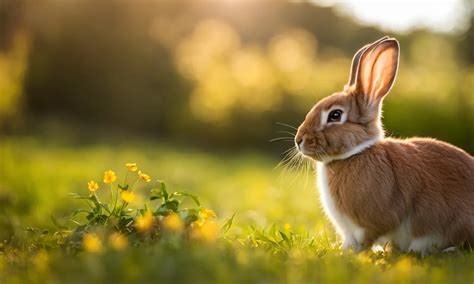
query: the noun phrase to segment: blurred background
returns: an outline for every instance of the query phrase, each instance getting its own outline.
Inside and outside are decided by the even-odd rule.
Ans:
[[[274,168],[293,144],[291,134],[294,130],[278,123],[298,126],[307,112],[319,99],[342,89],[347,80],[352,56],[363,45],[385,35],[397,37],[401,44],[401,63],[396,84],[384,103],[384,122],[388,134],[397,137],[430,136],[450,142],[474,154],[474,33],[472,2],[461,0],[437,1],[386,1],[324,0],[310,2],[256,1],[214,1],[38,0],[34,1],[0,0],[0,240],[21,234],[28,225],[51,226],[50,214],[67,223],[73,207],[84,206],[68,197],[69,192],[87,192],[86,183],[91,179],[101,181],[103,171],[109,168],[124,176],[124,162],[135,162],[150,175],[167,181],[171,189],[190,191],[202,197],[203,205],[213,208],[222,219],[237,213],[241,223],[260,227],[276,222],[300,225],[334,237],[332,230],[319,209],[311,166],[293,163],[294,169]]]
[[[227,277],[244,277],[234,283],[270,282],[301,283],[330,279],[329,283],[368,283],[407,278],[406,282],[436,282],[416,278],[430,274],[439,282],[472,283],[472,257],[448,263],[435,261],[442,269],[416,269],[406,260],[393,270],[375,269],[370,261],[362,268],[360,258],[347,258],[339,253],[337,236],[320,209],[312,165],[290,161],[287,167],[275,167],[293,144],[291,134],[318,100],[342,89],[348,78],[352,56],[360,47],[385,35],[398,38],[401,45],[401,61],[396,83],[384,103],[384,122],[387,134],[396,137],[429,136],[450,142],[474,155],[474,21],[472,0],[324,0],[304,1],[226,0],[218,1],[196,0],[0,0],[0,278],[10,276],[4,271],[7,263],[14,263],[22,253],[26,261],[21,268],[42,267],[30,253],[36,244],[43,247],[58,246],[57,240],[39,241],[33,232],[56,231],[51,215],[60,223],[74,228],[85,219],[84,215],[73,216],[74,209],[87,206],[81,201],[73,199],[68,193],[88,194],[87,181],[94,180],[101,184],[97,194],[102,200],[109,200],[109,185],[101,183],[105,169],[115,170],[121,183],[126,175],[125,162],[135,162],[154,180],[147,184],[138,182],[133,191],[143,196],[162,178],[170,191],[185,191],[198,195],[203,206],[215,210],[219,224],[235,214],[235,221],[229,235],[236,236],[246,243],[256,231],[272,227],[297,232],[301,244],[313,244],[306,253],[288,248],[290,257],[275,265],[275,254],[249,247],[247,256],[240,245],[232,250],[237,258],[229,257],[229,252],[204,246],[208,253],[191,256],[186,249],[166,255],[130,254],[129,260],[85,258],[82,266],[64,260],[62,254],[50,255],[60,265],[49,270],[58,277],[55,282],[73,283],[91,278],[100,284],[128,272],[135,281],[141,266],[147,267],[153,281],[164,275],[176,283],[176,275],[195,283],[209,283],[209,279],[222,279],[221,283],[232,283]],[[13,274],[29,281],[11,277],[6,283],[47,283],[48,273],[27,273],[13,269]],[[12,259],[5,252],[9,246],[24,248],[21,254],[14,250]]]
[[[384,103],[385,125],[389,134],[397,137],[430,136],[445,140],[474,153],[474,41],[472,3],[468,0],[400,2],[352,1],[321,0],[312,2],[254,1],[106,1],[76,0],[70,1],[48,0],[34,1],[0,0],[0,133],[11,135],[32,135],[82,144],[112,137],[116,139],[145,138],[179,145],[231,151],[249,149],[268,152],[277,157],[290,144],[268,143],[270,139],[284,135],[276,131],[287,130],[275,122],[297,126],[314,103],[321,98],[341,89],[347,80],[351,57],[359,47],[386,34],[398,38],[401,44],[401,63],[396,85]]]

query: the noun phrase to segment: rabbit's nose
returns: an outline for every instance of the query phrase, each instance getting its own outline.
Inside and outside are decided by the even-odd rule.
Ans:
[[[300,150],[301,145],[303,141],[303,138],[301,137],[297,137],[299,136],[295,137],[295,143],[298,149]]]

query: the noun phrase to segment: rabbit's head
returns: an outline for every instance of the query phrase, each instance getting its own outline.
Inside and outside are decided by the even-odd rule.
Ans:
[[[381,120],[381,102],[392,86],[396,76],[399,59],[399,45],[396,39],[385,37],[373,43],[366,45],[357,52],[353,59],[348,83],[342,92],[335,93],[321,100],[309,111],[303,123],[299,126],[295,140],[297,148],[305,155],[315,160],[326,162],[336,160],[345,159],[359,152],[380,140],[384,137]]]

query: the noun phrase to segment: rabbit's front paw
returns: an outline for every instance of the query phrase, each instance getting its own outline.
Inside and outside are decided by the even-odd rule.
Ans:
[[[341,247],[341,250],[345,251],[349,251],[351,248],[354,253],[358,253],[363,250],[363,246],[354,239],[356,238],[345,238]]]

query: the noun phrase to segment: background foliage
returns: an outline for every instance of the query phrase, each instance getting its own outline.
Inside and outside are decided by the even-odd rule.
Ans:
[[[256,1],[229,2],[183,1],[73,1],[44,1],[3,1],[4,24],[1,42],[2,97],[0,104],[2,128],[11,132],[26,131],[47,132],[62,127],[62,135],[83,133],[82,141],[87,141],[92,127],[100,130],[105,127],[119,133],[130,132],[186,144],[233,149],[245,147],[267,150],[269,137],[275,137],[276,121],[297,125],[311,106],[319,99],[341,89],[346,82],[351,58],[359,47],[387,33],[362,25],[335,12],[332,8],[320,7],[310,3],[296,3]],[[464,33],[440,34],[419,30],[404,34],[389,33],[400,39],[402,49],[400,71],[394,88],[385,105],[385,121],[388,132],[397,136],[426,135],[449,141],[470,151],[474,151],[473,120],[473,24]],[[277,145],[272,145],[274,153],[282,149]],[[67,131],[74,124],[74,131]]]

